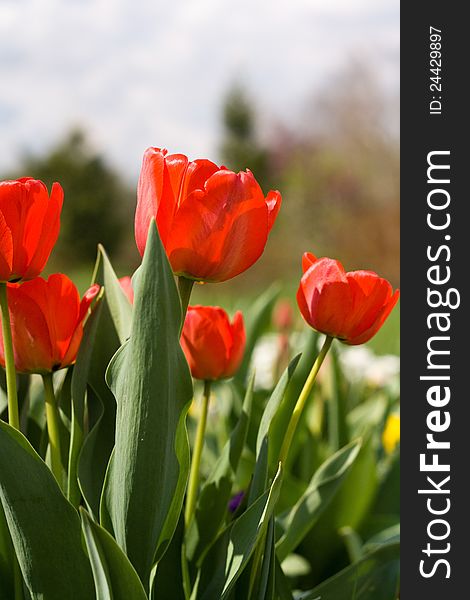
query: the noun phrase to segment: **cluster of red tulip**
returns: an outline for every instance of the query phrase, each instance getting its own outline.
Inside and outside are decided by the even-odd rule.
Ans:
[[[186,315],[181,342],[193,376],[206,382],[232,376],[241,364],[245,345],[245,332],[242,314],[238,312],[231,323],[224,310],[218,307],[188,306],[193,282],[221,282],[234,277],[249,268],[261,255],[281,204],[281,193],[272,190],[265,196],[251,171],[235,173],[208,160],[189,161],[186,156],[151,147],[145,154],[138,186],[135,232],[137,247],[143,256],[150,224],[154,218],[174,274],[178,277],[183,311]],[[58,236],[63,194],[61,186],[55,182],[49,195],[45,185],[41,181],[26,178],[0,183],[0,296],[2,300],[2,334],[0,340],[0,361],[7,371],[10,423],[19,428],[18,412],[15,396],[15,371],[40,374],[47,379],[53,371],[66,367],[75,361],[83,332],[83,323],[93,300],[100,290],[96,285],[88,290],[81,301],[73,283],[63,274],[51,275],[46,282],[40,276]],[[303,260],[303,274],[297,296],[299,308],[306,322],[328,338],[316,364],[317,371],[333,337],[347,344],[365,343],[378,331],[397,301],[398,291],[393,292],[389,282],[370,271],[346,272],[338,261],[305,253]],[[123,278],[121,284],[132,303],[133,293],[130,278]],[[294,413],[288,436],[293,434],[297,419]],[[301,401],[297,413],[303,408]]]

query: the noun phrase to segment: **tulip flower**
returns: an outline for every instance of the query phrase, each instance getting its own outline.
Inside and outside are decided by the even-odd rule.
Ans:
[[[181,339],[181,344],[194,378],[204,380],[216,380],[233,376],[240,366],[245,348],[246,338],[242,313],[237,311],[231,323],[227,314],[222,308],[207,306],[189,306],[184,323]]]
[[[345,272],[341,262],[327,258],[317,259],[312,253],[305,253],[303,257],[303,273],[297,295],[297,299],[300,310],[306,322],[316,330],[350,345],[357,345],[369,341],[381,327],[398,300],[400,291],[393,291],[389,282],[371,271],[361,271]]]
[[[62,274],[50,275],[47,281],[39,278],[20,284],[9,284],[7,289],[16,371],[27,373],[49,373],[68,366],[75,362],[83,333],[83,324],[92,301],[99,291],[99,285],[94,285],[88,290],[81,301],[77,289],[70,279]],[[5,365],[3,338],[0,335],[0,364]]]
[[[307,323],[319,332],[326,334],[326,338],[296,403],[286,431],[280,455],[281,461],[286,461],[297,425],[317,376],[334,338],[350,345],[366,343],[379,330],[398,300],[400,291],[393,291],[389,282],[371,271],[363,271],[345,272],[341,262],[327,258],[317,259],[312,253],[305,253],[302,260],[303,274],[297,294],[297,299],[300,310]]]
[[[189,161],[187,157],[181,154],[169,155],[166,150],[150,148],[145,152],[138,186],[135,231],[136,240],[139,251],[143,255],[151,219],[155,217],[160,236],[173,270],[176,275],[195,281],[220,282],[234,277],[249,268],[261,255],[280,207],[281,197],[278,191],[270,191],[266,198],[251,171],[235,173],[208,160]]]
[[[57,182],[53,184],[50,196],[44,183],[31,178],[24,178],[13,181],[0,181],[0,282],[9,282],[32,279],[40,274],[44,268],[58,236],[60,224],[60,216],[63,200],[63,190]]]
[[[200,463],[204,442],[211,388],[211,381],[229,377],[235,374],[241,363],[246,343],[246,337],[242,313],[237,311],[231,323],[226,312],[219,307],[201,306],[188,306],[181,337],[181,344],[191,370],[193,377],[204,380],[204,388],[201,413],[198,422],[189,478],[185,512],[185,520],[187,525],[191,521],[196,505]]]

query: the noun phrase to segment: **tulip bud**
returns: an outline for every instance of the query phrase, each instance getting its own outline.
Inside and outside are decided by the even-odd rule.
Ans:
[[[233,376],[240,366],[243,356],[246,340],[243,318],[241,312],[237,312],[231,323],[226,312],[219,307],[201,306],[189,306],[186,316],[181,338],[181,344],[194,378],[205,380],[216,380]]]

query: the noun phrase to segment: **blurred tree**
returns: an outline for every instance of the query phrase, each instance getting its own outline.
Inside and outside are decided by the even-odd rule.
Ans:
[[[103,157],[93,151],[88,142],[84,130],[74,129],[64,139],[43,156],[26,156],[13,177],[30,176],[44,181],[49,189],[54,181],[60,182],[64,190],[64,205],[61,217],[61,230],[53,256],[54,263],[77,267],[85,263],[88,265],[95,260],[97,244],[102,243],[111,256],[119,251],[133,209],[134,195],[120,176],[108,165]]]
[[[285,197],[284,209],[285,224],[296,247],[310,248],[317,254],[334,256],[343,261],[347,269],[366,268],[375,270],[392,280],[395,285],[399,285],[399,146],[395,126],[395,115],[390,111],[388,98],[378,84],[373,72],[365,64],[353,61],[332,80],[326,88],[312,96],[302,120],[302,129],[277,131],[277,141],[272,144],[278,154],[275,161],[279,175],[279,186]]]
[[[298,115],[298,124],[282,122],[266,128],[265,145],[260,145],[255,111],[245,92],[238,87],[232,88],[224,104],[224,137],[222,146],[223,158],[231,168],[251,168],[266,190],[277,187],[283,195],[283,205],[263,256],[254,267],[233,285],[249,288],[260,287],[277,277],[296,284],[300,275],[300,257],[303,252],[311,251],[320,256],[332,256],[342,261],[348,270],[363,268],[375,270],[398,285],[399,281],[399,159],[397,104],[380,86],[374,74],[364,63],[352,61],[322,88],[309,98],[304,114]]]
[[[255,107],[243,87],[239,84],[234,84],[228,93],[223,104],[223,123],[224,129],[221,150],[222,160],[227,167],[237,172],[249,168],[255,175],[263,189],[267,187],[267,181],[269,177],[269,151],[260,144],[257,129],[257,121]]]

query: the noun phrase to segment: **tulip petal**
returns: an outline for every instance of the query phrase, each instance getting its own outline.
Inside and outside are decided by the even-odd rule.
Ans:
[[[75,362],[77,355],[83,336],[83,326],[80,322],[75,329],[69,342],[68,348],[62,357],[60,367],[62,368],[72,364]]]
[[[354,300],[354,304],[350,318],[350,326],[346,337],[356,337],[364,331],[368,330],[375,321],[382,308],[392,296],[393,291],[389,282],[371,271],[357,271],[347,273],[347,277],[350,284],[351,290]]]
[[[11,231],[6,222],[2,212],[0,210],[0,281],[8,281],[12,273],[13,251],[13,243]]]
[[[189,308],[186,318],[181,343],[189,364],[193,377],[206,380],[208,379],[215,380],[223,376],[228,360],[227,342],[231,343],[231,338],[227,325],[216,310],[208,314],[207,307],[195,307]]]
[[[167,239],[171,228],[171,224],[178,204],[178,200],[185,172],[188,165],[188,158],[183,155],[167,155],[167,151],[157,148],[148,148],[144,154],[142,168],[138,184],[135,223],[135,236],[139,251],[143,256],[150,224],[152,218],[156,217],[157,224],[162,243],[166,246]]]
[[[280,192],[271,190],[268,194],[266,198],[266,202],[268,209],[268,232],[271,230],[274,223],[279,212],[281,206],[282,198]]]
[[[186,171],[184,183],[180,195],[179,201],[182,202],[192,193],[197,190],[204,190],[206,181],[215,173],[219,170],[216,164],[211,161],[204,159],[198,159],[189,163]]]
[[[311,326],[320,332],[337,337],[342,337],[345,324],[353,306],[353,300],[343,267],[339,261],[325,258],[314,260],[313,255],[304,255],[304,264],[312,263],[302,277],[297,298],[302,315]]]
[[[260,188],[253,176],[249,173],[236,173],[227,170],[219,171],[209,178],[204,192],[194,192],[182,205],[175,216],[171,238],[167,250],[171,264],[175,273],[206,281],[222,281],[232,278],[252,265],[261,255],[267,241],[268,227],[267,206]]]
[[[40,236],[35,247],[31,242],[30,247],[35,251],[31,253],[29,265],[23,277],[25,279],[31,279],[37,276],[41,273],[45,266],[58,237],[60,228],[60,216],[62,208],[64,196],[63,190],[59,183],[54,183],[51,190],[51,194],[47,201],[42,219],[35,222],[35,229],[39,232]],[[31,227],[34,228],[34,220],[31,218]],[[40,227],[39,222],[42,222]]]
[[[131,304],[133,304],[134,300],[134,290],[132,284],[132,280],[130,276],[125,276],[118,279],[121,287],[125,294]]]
[[[316,256],[312,253],[308,252],[305,252],[302,257],[302,272],[304,273],[318,260]]]
[[[304,289],[305,298],[308,306],[311,307],[314,294],[318,289],[320,293],[325,285],[338,282],[347,283],[347,279],[343,267],[339,261],[334,260],[327,258],[316,259],[311,261],[311,265],[304,273],[301,279],[301,284]],[[303,256],[303,263],[307,265],[313,255]]]
[[[29,295],[24,293],[22,286],[12,287],[8,286],[8,297],[13,340],[16,370],[20,372],[45,372],[51,370],[53,366],[52,348],[48,325],[40,306]],[[1,342],[2,354],[2,365],[4,361],[3,354],[3,338]]]
[[[397,289],[392,296],[379,312],[371,326],[360,334],[358,336],[349,338],[345,343],[349,345],[359,345],[368,341],[378,332],[398,301],[400,293]]]
[[[346,325],[352,309],[353,301],[349,286],[344,282],[335,281],[324,285],[321,290],[315,290],[310,307],[312,321],[315,329],[334,337],[343,338]]]
[[[246,336],[243,316],[241,312],[237,311],[234,316],[232,323],[230,327],[232,340],[231,341],[230,353],[228,362],[225,373],[225,377],[232,377],[238,370],[242,361],[246,344]]]

